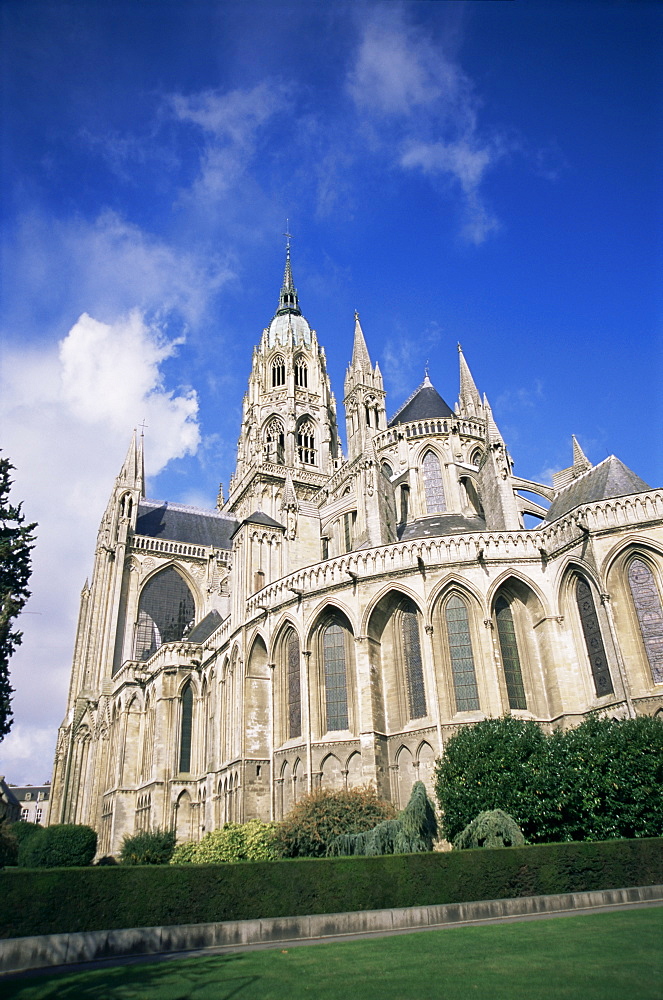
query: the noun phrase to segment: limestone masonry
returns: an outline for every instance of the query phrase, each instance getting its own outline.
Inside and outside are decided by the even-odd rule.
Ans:
[[[117,853],[125,833],[174,826],[179,839],[196,839],[227,821],[279,818],[309,789],[374,784],[382,795],[403,807],[417,778],[432,787],[434,761],[458,727],[507,713],[548,726],[574,726],[591,710],[617,718],[663,711],[663,489],[651,489],[613,455],[593,467],[573,440],[573,466],[555,475],[552,488],[518,477],[486,397],[480,395],[459,347],[460,392],[452,410],[427,378],[388,422],[382,375],[371,359],[357,314],[344,400],[348,454],[342,454],[324,351],[299,308],[288,252],[278,309],[254,351],[233,479],[213,511],[144,498],[143,439],[134,437],[99,528],[92,581],[83,588],[67,709],[57,743],[49,822],[89,823],[99,831],[99,854]],[[537,527],[524,527],[525,514],[535,515]]]

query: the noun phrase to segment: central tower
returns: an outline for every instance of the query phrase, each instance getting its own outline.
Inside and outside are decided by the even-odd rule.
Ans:
[[[327,371],[324,351],[318,344],[317,335],[302,314],[293,280],[288,240],[283,283],[276,312],[253,353],[252,368],[244,401],[236,469],[225,510],[239,519],[245,518],[257,510],[277,520],[284,520],[283,512],[313,498],[336,469],[340,455],[336,418],[336,406]]]

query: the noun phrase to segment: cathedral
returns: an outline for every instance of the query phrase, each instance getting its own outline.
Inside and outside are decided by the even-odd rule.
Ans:
[[[519,477],[485,395],[480,395],[459,345],[459,400],[448,406],[427,377],[389,420],[381,371],[372,361],[358,314],[343,391],[347,452],[343,453],[324,349],[300,309],[288,251],[278,308],[254,349],[239,438],[236,468],[225,500],[221,490],[214,510],[146,498],[142,438],[134,436],[99,527],[92,580],[83,587],[65,720],[58,733],[49,822],[90,824],[99,832],[99,855],[118,854],[124,835],[157,828],[176,830],[178,840],[194,840],[229,821],[280,819],[309,790],[371,785],[401,808],[418,778],[432,790],[435,761],[458,728],[507,713],[551,727],[577,725],[589,711],[616,718],[663,712],[663,489],[652,489],[613,455],[593,467],[574,438],[572,466],[554,474],[552,487]]]

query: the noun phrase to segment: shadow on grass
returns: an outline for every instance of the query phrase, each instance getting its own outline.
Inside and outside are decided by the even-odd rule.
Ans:
[[[28,1000],[98,1000],[111,997],[115,1000],[143,1000],[148,997],[163,1000],[235,1000],[241,1000],[243,992],[258,983],[261,977],[257,975],[236,975],[241,972],[242,955],[228,955],[143,965],[139,964],[77,973],[61,973],[57,977],[49,976],[4,982],[2,993],[4,1000],[20,1000],[24,997]]]

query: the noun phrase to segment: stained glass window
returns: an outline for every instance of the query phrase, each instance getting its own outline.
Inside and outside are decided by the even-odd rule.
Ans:
[[[323,649],[326,707],[326,722],[328,731],[348,729],[347,679],[346,675],[345,630],[334,622],[323,631]]]
[[[407,608],[402,611],[401,625],[402,629],[403,647],[407,685],[409,712],[410,719],[416,719],[424,717],[427,713],[419,630],[417,611],[413,608]]]
[[[592,592],[586,580],[578,576],[576,584],[576,599],[584,638],[591,667],[597,698],[613,692],[613,687],[593,596]]]
[[[288,738],[301,737],[301,686],[300,649],[298,636],[293,630],[288,636],[286,643],[288,696]]]
[[[135,659],[146,660],[164,643],[180,640],[188,626],[195,618],[195,606],[193,596],[180,574],[171,566],[149,579],[140,596],[135,646]]]
[[[308,375],[306,363],[303,359],[298,358],[295,363],[295,385],[306,389],[308,383]]]
[[[455,595],[446,603],[445,614],[455,696],[457,711],[479,710],[479,703],[467,608],[464,602]]]
[[[446,511],[446,506],[440,462],[438,457],[433,451],[427,451],[422,462],[427,514]]]
[[[628,570],[628,579],[647,657],[655,684],[663,684],[663,611],[660,595],[652,572],[647,563],[640,559],[633,559]]]
[[[297,435],[297,440],[298,454],[300,461],[305,464],[314,465],[316,460],[315,455],[315,439],[314,428],[310,420],[304,420],[300,426]]]
[[[185,773],[190,772],[191,758],[192,732],[193,702],[193,692],[190,684],[187,684],[182,693],[181,700],[181,727],[180,750],[179,771]]]
[[[497,600],[495,608],[499,641],[510,709],[527,709],[527,704],[525,695],[518,647],[512,611],[509,602],[502,595]]]

